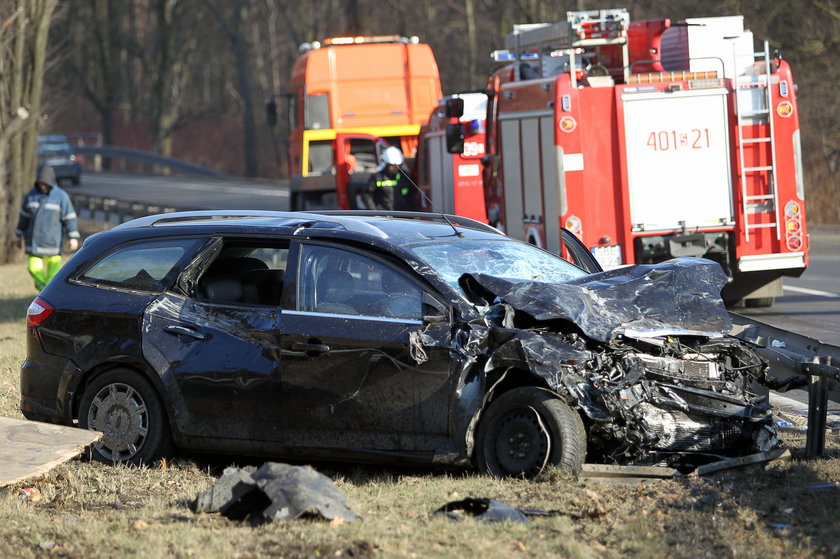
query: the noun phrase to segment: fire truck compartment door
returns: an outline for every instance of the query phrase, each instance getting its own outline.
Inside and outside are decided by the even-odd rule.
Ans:
[[[727,89],[716,88],[703,90],[684,90],[669,92],[626,92],[622,93],[626,147],[627,178],[629,190],[630,212],[633,231],[656,231],[731,226],[734,220],[728,125]]]

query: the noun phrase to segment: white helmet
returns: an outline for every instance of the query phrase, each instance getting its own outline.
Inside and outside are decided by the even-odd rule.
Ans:
[[[389,146],[382,152],[380,160],[382,167],[389,164],[400,165],[404,162],[404,158],[402,153],[400,149],[394,146]]]

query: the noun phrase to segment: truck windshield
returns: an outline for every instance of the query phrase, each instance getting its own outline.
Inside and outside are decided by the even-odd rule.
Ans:
[[[490,240],[486,239],[463,239],[410,245],[406,247],[414,253],[418,259],[435,271],[443,280],[463,295],[458,285],[458,278],[465,273],[489,275],[516,281],[537,281],[543,283],[560,283],[588,274],[564,259],[525,243],[509,239]]]

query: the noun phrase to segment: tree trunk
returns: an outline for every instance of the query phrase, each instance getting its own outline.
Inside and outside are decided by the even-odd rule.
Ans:
[[[4,17],[5,24],[2,33],[13,32],[11,57],[4,71],[4,77],[11,73],[10,88],[0,88],[3,100],[0,106],[8,109],[13,115],[3,114],[0,123],[4,124],[0,139],[0,197],[5,203],[5,210],[0,213],[0,227],[4,232],[3,242],[0,246],[0,261],[4,263],[19,260],[20,254],[13,231],[16,226],[22,197],[34,179],[38,130],[48,34],[51,20],[57,0],[16,0],[13,18]]]

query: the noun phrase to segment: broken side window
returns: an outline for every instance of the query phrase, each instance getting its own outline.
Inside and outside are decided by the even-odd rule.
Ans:
[[[284,283],[289,249],[286,243],[279,245],[267,245],[263,243],[250,243],[239,241],[226,242],[216,259],[212,261],[202,275],[196,292],[198,297],[211,302],[226,303],[241,303],[279,307]]]

